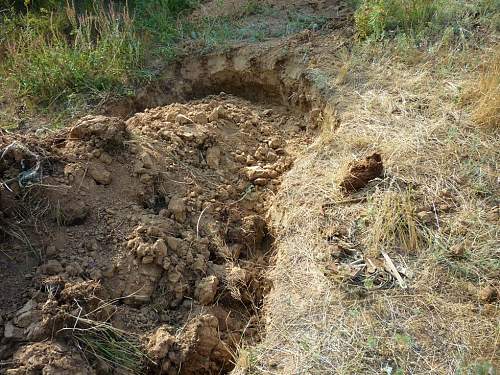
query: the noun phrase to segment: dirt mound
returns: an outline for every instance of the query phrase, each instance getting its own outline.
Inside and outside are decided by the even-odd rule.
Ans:
[[[231,370],[232,352],[243,336],[252,337],[258,320],[254,316],[269,285],[262,273],[273,241],[264,218],[267,196],[279,185],[281,175],[294,161],[288,151],[292,135],[295,142],[304,142],[303,121],[280,106],[264,107],[224,94],[185,104],[174,104],[144,111],[125,121],[118,118],[99,116],[85,116],[69,130],[47,135],[43,138],[3,135],[2,142],[1,179],[6,182],[1,197],[2,222],[19,224],[3,227],[2,249],[18,249],[30,244],[32,264],[39,264],[35,271],[6,280],[6,294],[19,299],[19,280],[24,280],[25,306],[20,310],[5,304],[0,309],[3,338],[0,345],[0,359],[14,359],[9,366],[18,371],[45,371],[56,373],[74,365],[82,374],[102,370],[104,363],[133,372],[145,371],[143,366],[169,373],[217,373]],[[2,263],[17,267],[25,261],[13,251],[1,251]],[[83,359],[70,353],[65,346],[73,342],[82,349],[92,368],[78,365]],[[61,363],[53,361],[43,352],[58,353]],[[148,349],[136,352],[143,342]],[[39,343],[49,338],[58,342]],[[26,347],[25,341],[36,342]]]

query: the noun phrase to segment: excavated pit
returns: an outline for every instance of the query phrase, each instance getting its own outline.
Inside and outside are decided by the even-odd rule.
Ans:
[[[262,327],[260,312],[264,297],[271,287],[265,276],[273,248],[273,239],[265,221],[271,195],[279,188],[280,178],[292,165],[296,152],[307,144],[324,106],[313,107],[315,94],[310,92],[304,75],[298,82],[284,74],[282,59],[258,72],[243,72],[226,56],[215,65],[210,59],[174,71],[177,84],[167,78],[131,101],[111,108],[109,112],[127,117],[88,116],[81,119],[70,129],[43,136],[2,134],[1,180],[7,182],[1,192],[2,232],[0,270],[4,270],[5,292],[2,296],[0,361],[13,374],[40,370],[48,373],[77,368],[83,373],[107,373],[120,369],[135,373],[217,374],[230,372],[238,356],[237,347],[258,341]],[[118,342],[118,347],[145,347],[143,354],[106,347],[110,341]],[[155,105],[164,105],[128,116],[126,112]],[[28,271],[22,268],[35,263],[39,265]],[[24,173],[31,177],[19,184]]]

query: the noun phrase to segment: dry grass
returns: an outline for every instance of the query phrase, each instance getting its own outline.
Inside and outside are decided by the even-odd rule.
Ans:
[[[274,287],[266,302],[266,337],[261,344],[245,355],[246,374],[278,373],[289,374],[490,374],[498,364],[497,348],[499,335],[498,304],[484,304],[478,301],[478,293],[484,285],[497,285],[500,271],[498,243],[499,234],[497,198],[499,193],[497,167],[500,154],[500,139],[475,127],[471,116],[456,103],[460,86],[472,76],[470,72],[456,68],[444,74],[427,65],[406,66],[389,53],[354,61],[350,67],[365,80],[344,82],[338,89],[338,111],[343,121],[334,136],[324,135],[302,153],[282,183],[281,191],[274,203],[272,214],[277,250],[275,265],[270,274]],[[334,249],[323,233],[335,233],[364,255],[382,247],[396,261],[408,269],[408,289],[404,290],[395,285],[389,289],[371,290],[348,284],[325,271]],[[386,178],[355,195],[366,199],[353,203],[332,205],[325,211],[322,207],[324,203],[345,201],[338,187],[340,171],[351,159],[358,159],[375,151],[382,152]],[[431,212],[429,220],[421,221],[418,212]],[[457,244],[464,244],[464,252],[455,252]]]
[[[486,65],[485,68],[479,78],[479,82],[474,84],[474,85],[469,91],[466,96],[468,100],[472,102],[474,107],[473,112],[473,119],[478,125],[489,128],[500,128],[500,54],[498,51]]]

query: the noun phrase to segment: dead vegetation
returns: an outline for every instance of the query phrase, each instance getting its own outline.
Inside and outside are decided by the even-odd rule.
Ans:
[[[500,125],[500,53],[497,52],[485,63],[478,79],[478,82],[472,83],[465,95],[465,101],[469,103],[472,107],[472,118],[478,125],[486,128],[497,129]]]
[[[351,61],[352,75],[363,74],[363,81],[346,79],[338,88],[343,99],[337,109],[342,121],[334,135],[323,134],[321,139],[303,152],[283,183],[272,212],[274,230],[277,234],[277,257],[271,276],[274,287],[266,301],[267,311],[266,338],[246,361],[247,373],[373,373],[404,374],[492,373],[498,364],[498,259],[498,173],[496,168],[500,147],[498,137],[475,127],[473,119],[456,101],[458,87],[470,77],[467,71],[455,70],[452,78],[446,75],[446,83],[429,71],[392,62],[390,54],[375,57],[377,63],[369,65],[360,60]],[[347,198],[340,187],[346,165],[372,154],[379,151],[384,162],[384,176],[371,182]],[[403,285],[388,266],[388,257],[401,278]]]

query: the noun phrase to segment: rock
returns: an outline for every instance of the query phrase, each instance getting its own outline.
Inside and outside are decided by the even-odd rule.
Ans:
[[[153,252],[156,257],[160,257],[162,258],[166,256],[168,250],[164,240],[160,238],[153,244],[152,248]]]
[[[267,146],[268,145],[260,145],[255,152],[254,157],[258,160],[263,161],[267,160],[267,157],[269,150]]]
[[[200,280],[196,287],[195,293],[195,297],[201,305],[209,305],[214,301],[219,283],[218,277],[211,275]]]
[[[417,215],[418,219],[424,224],[429,224],[433,222],[434,218],[434,213],[430,211],[421,211],[417,213]]]
[[[99,158],[102,162],[108,165],[110,165],[111,164],[113,160],[111,156],[107,153],[103,151]]]
[[[52,245],[48,245],[45,251],[45,255],[48,257],[52,257],[58,254],[58,250],[55,245],[51,244]]]
[[[178,222],[183,223],[186,219],[186,209],[184,201],[184,199],[180,197],[176,196],[175,196],[171,198],[169,202],[168,209],[173,213],[174,217]]]
[[[151,155],[147,152],[143,152],[140,157],[141,159],[143,168],[150,169],[153,167],[153,161]]]
[[[247,178],[248,180],[253,181],[259,178],[269,178],[269,170],[267,170],[259,166],[252,166],[248,167],[244,167],[242,170],[244,174]]]
[[[193,120],[192,120],[186,116],[182,114],[178,114],[175,119],[176,123],[177,123],[181,125],[189,124],[193,123]]]
[[[157,361],[159,361],[167,357],[168,353],[172,347],[176,340],[174,336],[170,334],[167,326],[163,326],[158,328],[154,334],[150,338],[147,347],[148,353],[151,358]]]
[[[31,310],[23,313],[17,316],[14,320],[14,324],[19,327],[21,328],[25,328],[29,326],[33,323],[39,321],[41,318],[41,312],[36,310]]]
[[[101,115],[95,116],[90,115],[80,118],[70,132],[70,137],[80,139],[89,139],[93,137],[99,140],[104,148],[112,148],[112,146],[122,145],[124,140],[127,138],[125,122],[119,118],[102,116]]]
[[[32,310],[36,308],[37,306],[37,304],[35,300],[31,299],[20,309],[16,312],[16,315],[20,315],[27,312]]]
[[[208,166],[213,169],[217,169],[219,167],[221,155],[221,151],[219,147],[215,146],[211,147],[207,150],[206,159]]]
[[[199,113],[195,113],[192,117],[195,122],[201,125],[204,125],[208,123],[208,119],[204,112],[197,112]]]
[[[182,245],[183,244],[183,240],[175,237],[170,236],[166,238],[168,247],[177,253]]]
[[[212,122],[217,120],[223,117],[225,113],[225,110],[220,106],[219,106],[215,108],[214,109],[209,116],[209,121]]]
[[[491,303],[495,302],[498,298],[498,290],[494,287],[490,285],[489,285],[480,289],[478,295],[480,301],[484,303]]]
[[[96,182],[97,183],[103,185],[107,185],[111,183],[111,173],[108,171],[106,169],[102,164],[98,163],[97,163],[90,166],[88,171],[90,175]]]
[[[24,335],[22,329],[17,327],[10,321],[9,321],[5,324],[4,329],[4,336],[6,339],[15,340],[19,340],[23,339]]]
[[[450,247],[449,252],[452,257],[457,258],[463,258],[463,257],[465,253],[465,244],[463,243],[458,243],[460,244],[456,244]]]
[[[268,143],[269,147],[273,149],[277,149],[283,146],[283,144],[284,144],[282,139],[278,137],[273,137]]]
[[[254,180],[255,185],[264,186],[268,183],[268,180],[264,178],[258,178]]]
[[[41,266],[40,266],[39,270],[42,274],[47,275],[57,275],[63,272],[63,268],[60,262],[56,260],[49,260],[49,261]]]

